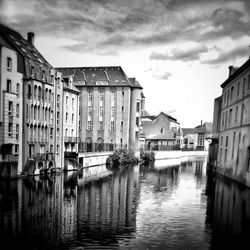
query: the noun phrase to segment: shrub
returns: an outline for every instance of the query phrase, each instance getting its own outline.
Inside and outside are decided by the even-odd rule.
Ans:
[[[155,153],[151,151],[147,152],[145,152],[142,148],[140,151],[140,158],[143,162],[143,163],[147,164],[151,161],[154,161],[155,159]]]
[[[120,165],[123,165],[131,163],[135,163],[139,162],[139,160],[136,156],[135,158],[134,152],[126,150],[127,149],[117,149],[113,154],[108,157],[106,161],[106,165],[111,165],[116,167]]]

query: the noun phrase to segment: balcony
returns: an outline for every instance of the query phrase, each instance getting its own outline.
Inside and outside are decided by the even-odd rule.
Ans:
[[[64,136],[64,142],[69,143],[76,143],[78,141],[77,138],[77,137]]]

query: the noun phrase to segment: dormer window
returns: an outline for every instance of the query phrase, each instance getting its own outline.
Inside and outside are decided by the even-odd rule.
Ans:
[[[96,85],[108,85],[108,81],[102,80],[98,80],[97,82],[96,80]]]
[[[7,57],[7,71],[12,71],[12,59],[9,57]]]

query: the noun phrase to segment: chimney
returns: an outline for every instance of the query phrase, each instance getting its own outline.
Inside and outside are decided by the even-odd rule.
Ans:
[[[34,33],[32,32],[28,32],[27,35],[27,39],[30,44],[34,46]]]
[[[233,66],[229,66],[228,69],[229,67],[229,77],[232,75],[233,71]]]
[[[203,120],[201,120],[201,127],[203,124]]]

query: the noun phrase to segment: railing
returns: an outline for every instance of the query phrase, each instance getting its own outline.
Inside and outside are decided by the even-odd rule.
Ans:
[[[34,153],[31,157],[31,159],[38,160],[54,160],[54,153]]]
[[[178,145],[148,145],[144,147],[144,150],[149,151],[165,151],[180,150],[180,146]]]
[[[116,150],[117,149],[124,148],[122,149],[127,149],[127,144],[121,144],[103,143],[85,143],[81,142],[83,143],[79,143],[79,152],[111,152]]]
[[[74,143],[78,142],[78,137],[76,137],[64,136],[64,142],[74,142]]]
[[[18,160],[18,155],[11,154],[7,154],[9,155],[5,155],[3,158],[3,161],[6,162],[17,162]]]

